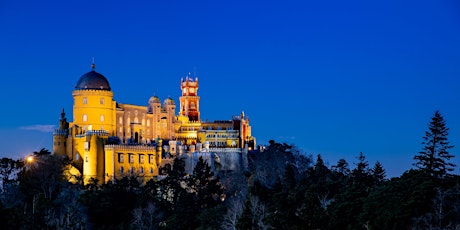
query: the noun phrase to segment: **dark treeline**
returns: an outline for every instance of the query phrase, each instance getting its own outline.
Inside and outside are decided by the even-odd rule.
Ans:
[[[448,152],[451,147],[446,137],[448,129],[441,115],[436,111],[423,138],[423,150],[414,155],[414,169],[409,169],[398,177],[387,179],[383,165],[378,162],[370,166],[363,153],[358,153],[355,161],[350,164],[342,158],[332,167],[326,166],[320,154],[314,157],[304,154],[294,146],[272,141],[265,151],[248,153],[248,169],[241,171],[212,172],[207,163],[200,158],[191,176],[185,173],[183,160],[175,159],[172,169],[166,178],[160,181],[152,180],[144,182],[143,178],[134,175],[104,185],[94,180],[84,185],[82,178],[73,178],[73,183],[68,182],[70,164],[64,159],[58,158],[45,149],[35,153],[34,162],[26,162],[3,158],[0,162],[0,176],[2,180],[0,203],[1,229],[245,229],[460,229],[460,176],[449,174],[455,166],[448,160],[453,157]]]

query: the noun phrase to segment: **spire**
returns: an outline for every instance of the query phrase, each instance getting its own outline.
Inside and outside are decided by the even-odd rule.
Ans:
[[[64,109],[63,107],[61,114],[61,119],[64,119],[65,118],[65,114]]]
[[[96,68],[94,61],[94,57],[92,57],[92,62],[91,67],[92,71],[95,71],[95,66]]]

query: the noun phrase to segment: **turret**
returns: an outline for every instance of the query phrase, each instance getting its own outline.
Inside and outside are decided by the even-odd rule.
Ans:
[[[67,142],[67,138],[69,131],[69,124],[66,119],[64,109],[62,109],[61,116],[59,120],[59,125],[58,129],[55,130],[53,137],[53,153],[64,156],[67,154],[66,147]]]

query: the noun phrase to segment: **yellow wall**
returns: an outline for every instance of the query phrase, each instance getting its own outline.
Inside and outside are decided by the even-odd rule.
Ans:
[[[106,130],[110,135],[114,135],[115,125],[115,104],[113,100],[113,94],[111,91],[95,90],[74,90],[73,93],[74,101],[73,112],[74,124],[80,126],[89,130]],[[84,120],[86,116],[86,121]]]
[[[106,175],[105,181],[107,182],[115,178],[120,179],[125,176],[136,176],[143,177],[147,180],[153,177],[158,175],[157,159],[157,155],[156,148],[151,146],[130,146],[110,145],[106,145],[105,148],[105,171]],[[141,162],[141,156],[143,156],[143,162]],[[143,172],[139,169],[142,167],[143,168]],[[122,173],[121,168],[124,168]],[[132,167],[134,170],[130,171]]]

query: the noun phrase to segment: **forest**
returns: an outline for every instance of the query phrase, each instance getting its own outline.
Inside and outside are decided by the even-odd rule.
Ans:
[[[84,185],[82,178],[76,178],[72,184],[68,179],[69,160],[52,155],[46,148],[34,153],[34,162],[29,162],[25,159],[16,160],[7,158],[0,159],[0,219],[3,229],[245,229],[460,229],[460,177],[451,173],[456,166],[448,161],[454,156],[449,153],[448,128],[442,115],[436,110],[424,135],[421,150],[413,155],[414,167],[406,171],[399,177],[387,178],[384,167],[381,163],[369,164],[364,153],[357,153],[355,162],[350,163],[342,159],[330,167],[326,166],[321,155],[312,156],[292,145],[270,141],[264,152],[253,151],[248,154],[248,168],[240,171],[212,171],[210,166],[201,157],[192,174],[186,174],[184,160],[176,158],[169,174],[163,179],[145,181],[140,175],[132,175],[104,184],[94,180]]]

